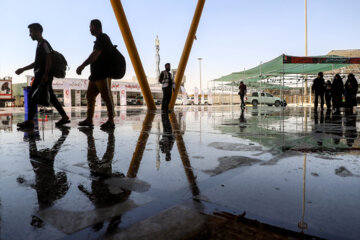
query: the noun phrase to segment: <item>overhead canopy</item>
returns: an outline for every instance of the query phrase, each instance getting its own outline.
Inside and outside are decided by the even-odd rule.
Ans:
[[[332,56],[327,55],[323,56],[309,57],[300,57],[290,56],[283,54],[276,58],[251,69],[243,71],[230,74],[214,80],[212,81],[219,82],[234,82],[243,81],[248,83],[255,82],[259,81],[259,80],[273,77],[282,76],[285,74],[316,74],[319,72],[324,72],[341,68],[346,66],[349,64],[360,64],[360,58],[352,58],[332,55]]]

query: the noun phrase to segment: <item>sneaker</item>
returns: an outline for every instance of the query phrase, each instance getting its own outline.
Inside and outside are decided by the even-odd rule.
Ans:
[[[115,124],[109,121],[106,122],[100,126],[100,129],[103,130],[108,130],[113,129],[115,128]]]
[[[29,121],[23,121],[25,122],[18,123],[17,126],[18,128],[25,129],[33,129],[34,127],[34,123],[32,123]]]
[[[88,120],[82,120],[84,121],[80,121],[78,124],[79,126],[88,127],[93,127],[94,126],[93,123],[86,121]]]
[[[55,123],[56,128],[57,127],[62,126],[71,122],[70,119],[65,119],[63,118],[61,119]]]

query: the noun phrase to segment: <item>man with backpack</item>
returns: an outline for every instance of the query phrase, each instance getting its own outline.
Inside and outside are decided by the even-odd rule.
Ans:
[[[52,63],[52,54],[53,50],[47,40],[42,37],[43,27],[38,23],[33,23],[28,26],[30,34],[29,34],[33,41],[38,41],[36,52],[35,61],[31,64],[22,68],[17,69],[15,72],[18,75],[27,70],[34,69],[34,73],[35,77],[29,93],[29,99],[28,120],[17,124],[18,127],[22,129],[34,129],[34,123],[33,119],[35,115],[36,111],[38,97],[42,93],[39,91],[39,87],[42,83],[44,87],[46,84],[48,87],[50,97],[50,101],[60,114],[62,118],[54,124],[58,127],[71,122],[54,93],[52,86],[53,75],[51,71]]]
[[[111,78],[112,73],[109,69],[109,61],[111,57],[109,54],[113,47],[112,43],[110,39],[106,34],[102,32],[102,25],[99,19],[95,19],[90,21],[90,29],[91,35],[95,36],[96,40],[94,43],[93,51],[87,59],[77,68],[76,72],[80,75],[82,71],[86,66],[90,64],[90,70],[91,74],[89,78],[89,83],[87,91],[87,118],[79,123],[78,126],[82,126],[93,127],[93,119],[95,104],[95,100],[98,94],[100,93],[103,100],[105,101],[108,113],[108,120],[103,124],[99,127],[103,130],[109,130],[115,128],[114,119],[114,108],[113,99],[111,93]]]

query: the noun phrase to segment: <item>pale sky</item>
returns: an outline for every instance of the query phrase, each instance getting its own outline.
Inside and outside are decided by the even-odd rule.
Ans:
[[[207,0],[197,32],[197,41],[194,42],[185,73],[187,80],[186,88],[192,91],[194,86],[199,86],[199,64],[197,58],[202,57],[202,70],[203,88],[207,87],[206,82],[225,75],[258,65],[262,61],[268,61],[284,53],[299,56],[304,56],[304,0]],[[89,23],[91,19],[98,18],[103,22],[103,31],[109,35],[113,43],[117,45],[126,58],[128,67],[125,79],[130,78],[135,75],[109,0],[0,0],[0,26],[1,30],[0,59],[0,77],[11,76],[15,82],[25,82],[25,75],[33,73],[29,71],[17,76],[13,71],[34,61],[36,43],[31,40],[27,27],[30,23],[37,22],[41,23],[44,29],[43,35],[50,43],[54,49],[64,54],[70,67],[66,77],[78,77],[74,70],[91,54],[94,38],[89,31]],[[155,76],[155,36],[159,36],[160,41],[161,71],[165,62],[170,62],[175,69],[178,65],[196,5],[197,0],[121,0],[123,4],[146,74],[151,77]],[[308,0],[308,55],[322,55],[336,49],[360,49],[359,25],[360,21],[360,0]],[[79,78],[88,78],[89,68],[88,66]]]

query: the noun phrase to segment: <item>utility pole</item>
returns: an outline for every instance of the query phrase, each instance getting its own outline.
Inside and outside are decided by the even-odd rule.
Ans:
[[[308,45],[307,28],[307,0],[305,0],[305,56],[308,56]],[[308,77],[305,77],[304,88],[304,95],[307,96],[308,89],[307,78]]]
[[[203,97],[202,86],[201,71],[201,62],[202,58],[198,58],[199,62],[199,66],[200,78],[200,87],[201,101],[200,103],[203,104]]]

